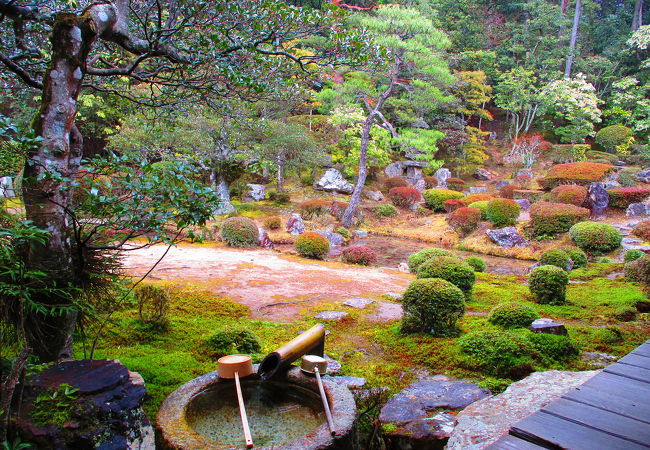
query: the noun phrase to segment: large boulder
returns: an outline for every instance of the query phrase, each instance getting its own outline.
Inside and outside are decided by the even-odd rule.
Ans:
[[[645,183],[650,183],[650,168],[646,168],[637,173],[636,176],[637,181],[639,181]]]
[[[24,441],[28,442],[41,449],[82,448],[120,449],[154,448],[154,437],[153,430],[142,408],[146,392],[143,379],[139,374],[131,372],[117,360],[77,360],[61,362],[26,380],[21,407],[15,425]],[[36,402],[36,398],[51,396],[57,391],[58,402],[56,406],[49,405],[49,400]],[[57,408],[56,419],[61,423],[47,423],[48,409]],[[64,383],[77,390],[66,395],[61,387]]]
[[[395,162],[386,166],[386,167],[384,171],[387,177],[391,178],[394,177],[402,177],[405,175],[404,170],[403,164],[400,162]]]
[[[442,188],[446,188],[447,186],[447,179],[451,178],[451,173],[449,169],[445,168],[441,168],[436,171],[434,175],[438,183],[437,187]]]
[[[314,185],[314,189],[318,190],[348,194],[352,193],[354,189],[354,185],[348,182],[341,173],[340,171],[334,168],[330,168],[325,173]]]
[[[305,229],[305,225],[299,213],[292,213],[288,221],[287,220],[286,228],[288,232],[292,235],[298,235],[304,233]]]
[[[335,232],[331,229],[327,229],[323,230],[320,230],[316,232],[328,239],[330,246],[342,246],[345,242],[345,238],[340,234]]]
[[[591,217],[596,218],[602,216],[609,205],[609,194],[608,194],[605,186],[600,182],[592,182],[588,188],[588,195],[586,201],[586,205],[591,211]]]
[[[426,380],[414,383],[395,395],[382,409],[379,418],[383,432],[383,436],[387,449],[402,449],[417,450],[442,449],[450,436],[454,426],[456,413],[474,402],[490,396],[490,391],[474,384],[460,381],[448,381]]]
[[[271,249],[275,248],[273,243],[268,235],[267,231],[262,228],[258,228],[259,232],[258,241],[258,245],[262,248],[267,249]]]
[[[514,247],[527,247],[528,243],[525,238],[521,235],[515,227],[507,227],[493,230],[487,230],[486,233],[491,240],[500,246],[507,249]]]
[[[242,197],[242,202],[255,202],[264,200],[266,196],[265,186],[260,184],[252,184],[247,184],[248,190]]]
[[[628,206],[626,213],[626,217],[650,217],[650,203],[633,203]]]
[[[12,178],[7,176],[3,176],[5,177],[0,177],[0,198],[12,198],[16,197]]]
[[[527,211],[530,209],[531,205],[531,204],[530,200],[526,199],[515,199],[514,201],[519,205],[522,211]]]

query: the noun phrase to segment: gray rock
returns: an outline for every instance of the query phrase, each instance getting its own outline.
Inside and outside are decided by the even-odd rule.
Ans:
[[[0,177],[0,198],[12,198],[16,197],[12,178],[8,176],[3,176],[5,177]]]
[[[460,381],[438,381],[427,380],[414,383],[394,396],[381,410],[379,420],[382,425],[393,425],[384,429],[383,436],[388,449],[442,449],[454,428],[453,414],[477,401],[490,396],[490,391],[474,384]]]
[[[398,265],[397,270],[403,273],[410,273],[410,268],[409,268],[407,263],[406,262],[402,262]]]
[[[487,187],[485,186],[473,186],[469,188],[469,190],[470,194],[474,194],[486,192],[487,191]]]
[[[650,216],[650,203],[634,203],[629,205],[626,211],[626,217],[646,217]]]
[[[516,199],[515,202],[518,203],[522,211],[527,211],[529,210],[531,206],[531,202],[527,199]]]
[[[265,186],[260,184],[251,184],[247,184],[248,190],[244,196],[242,196],[242,202],[255,202],[264,200],[266,196]]]
[[[387,177],[403,177],[405,173],[404,172],[404,168],[401,162],[395,162],[390,164],[386,167],[384,171]]]
[[[509,182],[505,180],[500,180],[502,181],[498,181],[495,186],[497,190],[498,189],[501,189],[502,187],[510,185],[510,183]]]
[[[507,434],[512,424],[537,411],[550,402],[559,398],[572,389],[582,384],[595,375],[597,371],[576,372],[552,371],[536,372],[524,379],[510,385],[503,393],[493,397],[480,400],[469,406],[459,413],[457,417],[457,424],[451,435],[448,444],[448,450],[477,450],[484,449],[502,436]]]
[[[413,180],[412,184],[413,188],[419,191],[420,192],[424,191],[426,188],[426,183],[424,179],[422,177],[421,179],[415,180]]]
[[[305,229],[304,223],[301,217],[298,213],[292,213],[286,225],[287,231],[292,235],[298,235],[304,233]]]
[[[411,127],[416,128],[426,129],[430,129],[430,125],[421,117],[418,117],[411,125]]]
[[[364,191],[364,194],[366,198],[372,201],[374,201],[379,202],[384,200],[384,197],[381,191],[376,190],[378,191]]]
[[[434,175],[438,183],[438,188],[446,188],[447,186],[447,179],[451,178],[451,173],[449,169],[445,168],[441,168],[436,171]]]
[[[331,246],[342,246],[345,242],[345,238],[341,234],[337,233],[330,229],[322,230],[317,231],[317,233],[327,238]]]
[[[492,173],[487,170],[483,168],[478,168],[473,176],[477,179],[479,180],[486,181],[491,179],[492,177]]]
[[[650,183],[650,168],[647,168],[640,171],[640,172],[636,174],[636,179],[641,182],[646,183]]]
[[[619,182],[615,181],[606,181],[608,182],[604,182],[603,185],[605,189],[611,189],[621,187],[621,185]]]
[[[553,321],[552,319],[545,318],[541,318],[533,321],[530,326],[530,330],[536,333],[544,333],[551,334],[568,336],[568,333],[564,325]]]
[[[228,201],[226,202],[220,202],[213,212],[214,215],[226,215],[232,213],[236,211],[236,208]]]
[[[374,300],[363,298],[356,297],[346,300],[343,304],[343,305],[359,309],[362,309],[371,304],[374,303]]]
[[[267,249],[271,249],[275,248],[273,243],[269,237],[267,231],[262,228],[258,228],[259,232],[258,241],[258,245],[262,248]]]
[[[603,368],[611,364],[617,360],[617,357],[606,353],[594,352],[584,352],[580,358],[590,366],[594,368]]]
[[[392,292],[387,292],[389,293],[385,293],[384,295],[395,300],[400,300],[403,298],[403,294],[402,293]]]
[[[592,218],[599,217],[603,215],[609,204],[609,196],[602,182],[592,182],[588,188],[588,195],[586,201],[586,205],[591,211]]]
[[[314,185],[314,189],[330,192],[337,192],[347,194],[352,194],[354,187],[354,185],[348,182],[338,170],[334,168],[330,168],[325,173]]]
[[[363,230],[357,230],[359,229],[355,230],[354,229],[353,233],[356,237],[360,238],[364,238],[368,236],[368,232]]]
[[[500,246],[507,249],[514,247],[527,247],[528,243],[524,237],[519,233],[515,227],[506,227],[504,228],[491,230],[487,230],[486,233],[491,240]]]
[[[524,178],[530,180],[534,179],[534,172],[530,169],[521,169],[519,170],[518,170],[515,176],[515,179],[519,178],[520,179]]]
[[[366,384],[366,379],[361,377],[345,376],[330,376],[328,375],[323,378],[333,382],[339,384],[345,385],[348,389],[362,389]]]
[[[315,315],[314,318],[322,320],[337,320],[335,321],[341,320],[349,315],[347,312],[339,311],[324,311]]]
[[[326,354],[322,355],[327,362],[327,367],[326,374],[329,375],[336,375],[340,373],[342,369],[342,366],[340,362],[331,358],[331,357]]]

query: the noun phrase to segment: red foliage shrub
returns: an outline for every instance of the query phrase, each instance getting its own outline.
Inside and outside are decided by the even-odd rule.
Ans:
[[[452,177],[447,179],[447,184],[450,189],[455,190],[461,190],[465,187],[465,183],[462,179],[458,178]]]
[[[377,256],[375,251],[370,247],[362,245],[356,245],[344,249],[341,256],[343,261],[352,264],[356,264],[368,266],[374,264],[377,260]]]
[[[419,191],[413,188],[409,187],[394,187],[389,190],[388,196],[393,204],[399,207],[407,208],[411,206],[417,202],[421,199],[421,195]]]
[[[623,187],[621,188],[616,188],[608,189],[607,191],[610,197],[610,201],[609,205],[618,208],[627,208],[630,204],[643,202],[650,194],[650,188]]]
[[[574,224],[588,219],[590,215],[590,210],[569,204],[559,203],[539,202],[532,205],[530,212],[533,234],[537,236],[550,236],[568,231]]]
[[[556,203],[560,203],[571,204],[577,206],[581,206],[586,200],[588,194],[587,187],[576,185],[561,185],[552,189],[549,197],[551,202]]]
[[[511,199],[513,198],[514,190],[516,190],[516,187],[512,185],[506,185],[502,187],[501,187],[499,191],[501,197],[503,198],[507,198]]]
[[[646,220],[636,225],[632,230],[632,234],[644,240],[645,241],[650,242],[650,220]]]
[[[470,233],[478,227],[481,217],[481,212],[478,208],[462,207],[452,212],[448,217],[447,220],[451,228],[463,235]]]
[[[434,188],[438,186],[438,179],[432,176],[424,176],[423,178],[425,182],[425,186],[427,190],[428,189]]]
[[[409,187],[410,185],[406,180],[400,177],[389,177],[391,178],[387,178],[384,182],[384,187],[389,190],[396,187]]]
[[[544,178],[538,180],[541,186],[547,189],[551,189],[557,186],[565,184],[572,184],[587,185],[593,182],[600,181],[610,172],[614,169],[613,165],[591,162],[576,162],[572,163],[558,164],[551,167]]]
[[[468,206],[461,200],[459,199],[451,199],[443,202],[444,207],[445,211],[449,213],[454,211],[462,207]]]
[[[465,205],[466,206],[468,206],[473,203],[481,201],[488,201],[493,199],[494,197],[492,195],[484,193],[479,193],[475,194],[471,194],[463,198],[462,201]]]

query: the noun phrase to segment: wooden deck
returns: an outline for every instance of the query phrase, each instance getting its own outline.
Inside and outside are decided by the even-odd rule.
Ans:
[[[633,450],[650,448],[650,340],[649,340],[577,388],[533,414],[517,422],[510,428],[509,435],[503,437],[487,448],[493,450],[573,449],[578,450]]]

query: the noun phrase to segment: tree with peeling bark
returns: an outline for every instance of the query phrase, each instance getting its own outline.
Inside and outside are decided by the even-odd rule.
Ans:
[[[290,7],[277,0],[194,1],[190,0],[117,0],[72,2],[61,0],[0,0],[0,38],[4,44],[0,53],[2,72],[40,95],[40,106],[32,124],[40,143],[27,154],[22,193],[27,217],[35,226],[49,232],[47,242],[32,247],[25,257],[26,267],[46,273],[56,286],[79,285],[81,276],[71,214],[75,181],[82,159],[83,138],[75,123],[78,96],[84,90],[124,96],[144,106],[172,106],[187,102],[212,102],[225,96],[263,97],[267,87],[297,82],[289,76],[298,67],[336,63],[347,55],[342,49],[359,49],[364,41],[353,34],[342,32],[340,10],[334,8],[318,11]],[[75,308],[69,303],[62,305],[60,298],[43,296],[37,300],[49,312],[34,314],[31,318],[33,328],[39,328],[38,338],[29,342],[37,356],[46,362],[71,354],[71,336],[76,319]],[[302,40],[314,36],[322,45],[320,52],[298,52]],[[52,312],[62,306],[69,307],[68,313],[56,314]]]

